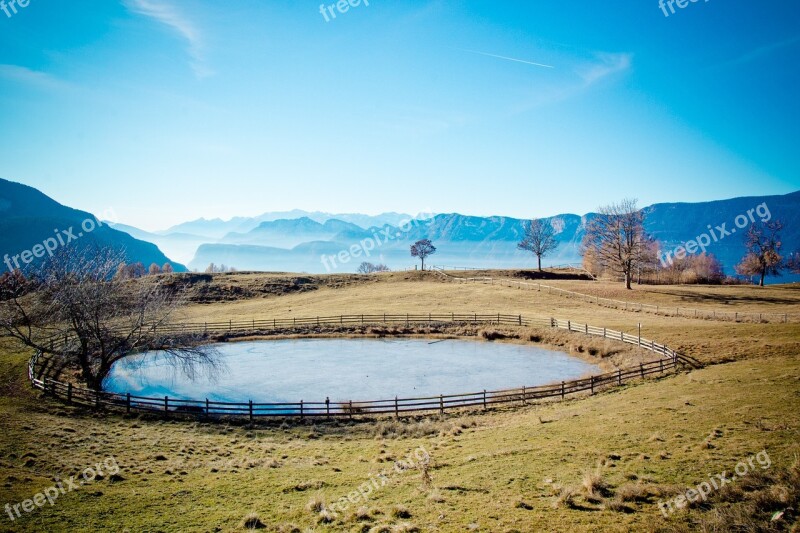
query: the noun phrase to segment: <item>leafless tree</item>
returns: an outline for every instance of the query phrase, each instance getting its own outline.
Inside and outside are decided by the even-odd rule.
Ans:
[[[749,227],[745,237],[745,244],[747,248],[747,253],[735,268],[737,273],[743,275],[760,277],[759,285],[763,287],[766,275],[780,275],[783,268],[783,259],[779,253],[782,246],[780,238],[780,232],[783,228],[783,223],[779,220],[768,222],[756,222]]]
[[[174,269],[170,263],[165,263],[162,267],[161,269],[163,273],[168,274],[173,273]]]
[[[18,273],[5,277],[0,281],[0,334],[13,338],[49,357],[59,369],[76,368],[87,386],[100,391],[114,363],[134,353],[151,350],[162,350],[167,361],[191,378],[201,371],[213,376],[219,369],[220,363],[216,350],[202,344],[202,337],[195,335],[169,333],[162,327],[169,324],[173,313],[182,303],[181,298],[164,287],[162,278],[149,278],[130,280],[114,275],[120,263],[120,256],[108,250],[88,249],[79,252],[64,248],[40,268],[30,279]]]
[[[526,226],[524,239],[518,244],[518,248],[532,253],[537,256],[538,264],[538,271],[542,271],[541,263],[542,257],[547,255],[558,247],[558,242],[555,237],[555,230],[550,222],[539,219],[534,219]]]
[[[161,273],[161,267],[155,263],[152,263],[149,268],[148,270],[150,275],[156,275]]]
[[[425,259],[436,252],[436,248],[429,239],[422,239],[413,244],[410,249],[411,256],[420,258],[421,262],[421,269],[424,270]]]
[[[633,277],[639,267],[647,262],[647,256],[650,249],[649,240],[644,230],[644,214],[637,206],[637,201],[633,199],[626,199],[618,203],[601,207],[598,213],[586,226],[583,247],[584,254],[589,254],[593,262],[601,267],[624,277],[626,288],[630,290]]]

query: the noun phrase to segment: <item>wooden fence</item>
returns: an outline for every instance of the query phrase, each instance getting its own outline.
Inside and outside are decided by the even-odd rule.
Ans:
[[[293,327],[354,324],[375,325],[403,324],[410,325],[450,323],[550,327],[634,344],[662,356],[659,360],[641,364],[636,367],[549,385],[435,396],[362,401],[344,400],[305,401],[280,403],[230,402],[162,397],[157,398],[90,390],[46,377],[47,360],[38,352],[28,363],[28,376],[33,386],[68,403],[123,411],[127,413],[144,412],[207,418],[232,417],[252,420],[265,417],[331,418],[349,418],[366,415],[402,415],[414,413],[443,413],[452,409],[483,408],[507,404],[523,405],[545,399],[561,399],[583,393],[594,394],[598,390],[674,370],[682,365],[697,366],[697,361],[653,341],[619,331],[577,323],[567,320],[528,318],[518,315],[496,314],[370,314],[205,323],[178,324],[157,328],[161,331],[206,334],[233,332],[257,333],[268,330],[285,330]]]
[[[787,323],[800,321],[800,314],[794,313],[764,313],[729,311],[713,310],[648,304],[604,298],[597,296],[558,288],[546,284],[488,277],[460,277],[451,275],[440,269],[432,270],[454,281],[470,283],[485,283],[541,292],[579,300],[584,302],[627,311],[651,313],[664,316],[739,322],[745,320],[767,322]]]

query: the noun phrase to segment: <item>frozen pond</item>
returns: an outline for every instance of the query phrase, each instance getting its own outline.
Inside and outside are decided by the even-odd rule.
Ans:
[[[526,345],[460,340],[403,339],[294,339],[216,344],[226,367],[214,381],[204,377],[192,381],[166,363],[158,351],[117,362],[105,383],[106,390],[140,396],[235,402],[277,402],[318,401],[372,400],[476,392],[546,384],[557,381],[574,379],[599,372],[599,368],[563,353]]]

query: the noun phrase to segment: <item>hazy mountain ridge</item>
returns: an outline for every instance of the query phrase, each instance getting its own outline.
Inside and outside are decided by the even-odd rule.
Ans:
[[[431,239],[439,250],[431,262],[449,266],[490,267],[530,267],[534,262],[532,256],[517,249],[516,245],[522,238],[527,220],[502,216],[482,217],[453,214],[439,214],[428,221],[416,221],[402,228],[394,226],[374,227],[363,230],[354,229],[337,234],[330,239],[301,244],[286,250],[254,246],[239,250],[229,244],[208,244],[200,247],[190,266],[201,269],[218,255],[231,264],[243,269],[296,270],[325,273],[332,263],[337,271],[353,271],[362,260],[386,263],[399,269],[415,264],[407,251],[410,244],[422,238]],[[758,206],[766,206],[771,220],[779,218],[787,224],[783,233],[784,253],[800,248],[800,191],[785,195],[748,197],[697,203],[660,203],[645,207],[647,232],[660,241],[664,253],[695,238],[724,223],[729,231],[734,226],[736,217],[751,211],[756,221],[761,219],[755,211]],[[580,263],[580,247],[585,225],[596,214],[590,213],[585,215],[563,214],[547,218],[556,229],[559,248],[544,260],[546,264]],[[709,244],[707,250],[719,258],[728,274],[734,274],[733,268],[744,253],[742,229]],[[354,246],[357,252],[366,238],[381,242],[369,253],[354,257],[350,251]],[[323,261],[322,255],[333,257],[341,253],[347,261]],[[384,230],[392,237],[388,242]]]
[[[275,212],[267,212],[255,217],[235,217],[226,221],[218,218],[214,219],[208,219],[202,218],[176,225],[166,230],[154,232],[161,235],[180,233],[186,233],[203,236],[215,240],[224,238],[229,233],[247,233],[259,227],[262,223],[283,220],[294,220],[306,218],[323,225],[331,219],[355,225],[361,228],[368,228],[373,226],[398,225],[404,220],[412,218],[411,215],[392,212],[388,212],[377,215],[367,215],[355,213],[334,214],[316,211],[312,212],[297,209],[289,211]]]

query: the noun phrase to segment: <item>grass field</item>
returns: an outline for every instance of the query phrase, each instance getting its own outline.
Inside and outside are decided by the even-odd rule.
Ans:
[[[454,284],[434,275],[410,272],[368,277],[336,277],[240,274],[216,277],[209,286],[192,286],[193,302],[181,313],[193,322],[352,313],[493,312],[571,319],[634,333],[640,321],[643,334],[709,363],[706,367],[632,385],[590,397],[558,403],[437,417],[299,425],[289,422],[254,427],[109,416],[60,405],[29,389],[24,376],[28,353],[6,342],[0,351],[0,505],[20,503],[53,484],[54,477],[65,479],[112,457],[120,472],[81,486],[13,521],[3,513],[0,531],[243,531],[249,524],[271,531],[727,531],[739,523],[744,531],[795,531],[800,487],[800,324],[733,323],[628,313],[550,295],[497,286]],[[796,287],[735,287],[650,287],[623,294],[629,299],[662,305],[733,306],[758,312],[800,312],[800,296]],[[707,502],[663,516],[658,505],[719,474],[732,473],[738,463],[761,453],[770,463],[753,462],[742,477],[712,492]],[[381,474],[385,482],[335,515],[322,510]],[[563,287],[613,297],[622,292],[613,284],[561,281]],[[430,464],[395,470],[393,464],[422,449],[430,456]]]

